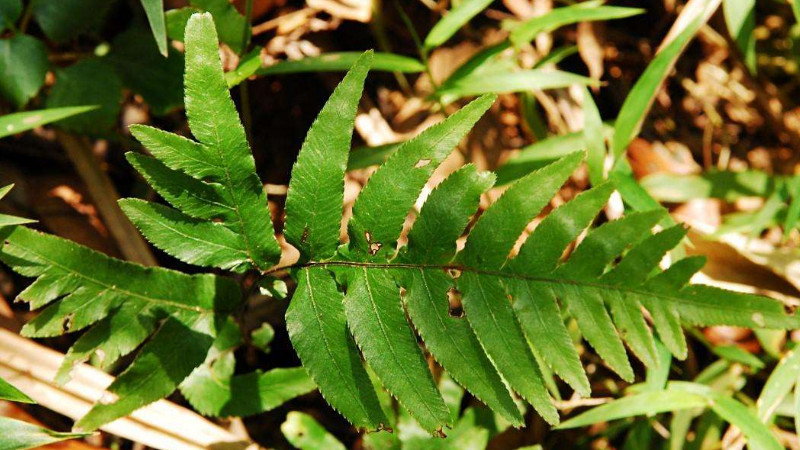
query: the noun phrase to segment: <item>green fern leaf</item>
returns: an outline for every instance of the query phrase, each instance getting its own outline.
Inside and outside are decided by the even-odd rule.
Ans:
[[[239,290],[232,281],[209,275],[190,276],[164,269],[148,268],[113,259],[68,241],[19,227],[6,229],[5,243],[0,252],[0,259],[22,275],[53,281],[49,290],[37,282],[21,294],[21,298],[39,306],[55,301],[24,327],[21,333],[31,337],[55,336],[94,325],[71,349],[61,369],[60,379],[65,381],[72,366],[94,354],[99,355],[106,366],[138,347],[148,336],[153,335],[132,364],[109,388],[118,398],[97,404],[80,423],[84,429],[93,429],[171,393],[180,381],[204,360],[213,340],[216,316],[231,311],[239,303]]]
[[[309,131],[293,169],[286,204],[287,213],[285,229],[286,240],[306,255],[315,255],[319,258],[334,255],[339,240],[344,190],[344,176],[348,160],[356,110],[366,76],[372,60],[372,53],[368,52],[360,57],[333,93]]]
[[[348,225],[351,251],[367,255],[373,260],[389,257],[395,253],[395,242],[399,236],[405,219],[425,184],[435,169],[450,153],[494,101],[495,96],[486,95],[471,103],[441,123],[431,127],[415,138],[405,142],[370,178],[367,184],[362,190],[353,207],[353,216]]]
[[[144,126],[131,127],[131,131],[161,162],[133,156],[132,162],[164,198],[186,215],[205,220],[214,219],[215,225],[227,228],[231,233],[221,231],[209,239],[216,249],[204,255],[186,249],[198,244],[195,238],[209,229],[178,215],[138,208],[131,218],[147,238],[157,246],[188,263],[230,269],[265,269],[279,260],[280,248],[274,235],[266,199],[245,134],[226,84],[218,51],[217,34],[210,14],[195,14],[187,23],[185,36],[186,42],[185,103],[189,125],[198,143]],[[133,208],[130,203],[123,203],[129,210]],[[222,249],[234,243],[234,248]]]
[[[521,235],[584,158],[582,153],[571,154],[518,180],[481,215],[467,235],[465,246],[459,253],[456,245],[476,208],[479,194],[489,187],[491,179],[468,166],[452,175],[430,194],[408,234],[408,245],[397,248],[402,228],[428,177],[494,99],[485,96],[398,148],[372,176],[357,199],[348,225],[349,243],[331,257],[330,250],[339,244],[338,236],[329,231],[330,241],[319,254],[304,246],[298,288],[287,315],[292,341],[303,363],[327,400],[357,426],[380,426],[374,398],[359,368],[342,373],[342,361],[358,357],[349,336],[341,335],[345,327],[351,331],[364,358],[382,384],[428,432],[438,430],[449,421],[413,335],[414,328],[432,356],[470,392],[515,424],[520,419],[501,380],[535,407],[546,420],[556,424],[559,418],[548,394],[536,355],[583,396],[591,390],[578,354],[563,322],[564,313],[577,320],[581,333],[610,368],[629,381],[634,376],[625,345],[650,368],[659,364],[654,332],[677,357],[686,357],[686,345],[680,322],[778,327],[795,327],[799,320],[783,311],[781,304],[770,299],[686,284],[702,264],[697,257],[679,261],[663,272],[658,266],[667,251],[678,245],[686,231],[678,226],[653,235],[652,228],[664,218],[664,211],[637,212],[590,230],[569,257],[562,256],[572,243],[588,229],[614,189],[611,183],[599,185],[548,215],[524,242],[517,256],[511,252]],[[334,173],[333,167],[315,169],[311,164],[330,164],[320,157],[301,160],[302,173]],[[448,296],[460,297],[465,312],[463,320],[450,315]],[[303,224],[313,217],[288,205],[286,215]],[[350,116],[338,118],[337,130],[349,129]],[[313,350],[326,347],[325,359],[341,361],[331,365]],[[334,154],[335,174],[340,175],[341,154]],[[320,320],[322,310],[335,319],[330,323]],[[321,285],[328,295],[308,295]],[[354,98],[360,96],[358,89],[342,89]],[[653,331],[645,318],[644,309],[652,316]],[[354,392],[367,396],[353,402]]]
[[[286,314],[287,330],[292,343],[303,364],[327,401],[359,428],[378,429],[389,423],[382,410],[375,392],[371,389],[368,375],[361,362],[355,343],[348,332],[343,305],[343,298],[331,276],[323,268],[307,268],[299,271],[297,277],[298,285]]]

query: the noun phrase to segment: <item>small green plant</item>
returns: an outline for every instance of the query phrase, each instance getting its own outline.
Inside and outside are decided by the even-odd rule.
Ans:
[[[526,229],[585,158],[582,152],[569,154],[518,179],[470,225],[482,194],[494,185],[495,176],[467,164],[449,176],[430,193],[407,235],[407,245],[397,246],[404,223],[429,178],[494,101],[492,94],[481,97],[401,146],[374,172],[357,198],[347,227],[348,243],[340,243],[344,184],[355,114],[373,54],[361,54],[313,123],[292,171],[286,203],[285,240],[300,251],[299,262],[276,267],[281,254],[262,186],[223,73],[214,23],[210,14],[193,14],[185,28],[185,106],[194,140],[141,125],[130,130],[153,155],[128,154],[128,159],[169,205],[125,198],[120,205],[152,244],[186,263],[215,270],[214,274],[193,275],[119,261],[65,240],[14,225],[3,227],[0,259],[22,275],[37,278],[19,297],[43,311],[22,330],[29,337],[47,337],[88,329],[71,348],[58,377],[63,383],[73,365],[96,355],[106,367],[140,347],[134,360],[109,388],[111,395],[96,404],[75,426],[89,431],[180,389],[197,409],[209,415],[249,415],[269,409],[317,387],[328,403],[359,429],[378,430],[391,426],[364,364],[370,367],[378,381],[427,432],[445,434],[453,417],[435,382],[418,341],[458,383],[515,427],[524,423],[513,395],[519,395],[552,425],[560,419],[546,387],[540,364],[555,372],[580,395],[589,395],[591,386],[561,315],[576,319],[581,334],[610,369],[629,382],[635,379],[625,346],[650,369],[666,363],[659,357],[656,337],[679,359],[688,355],[681,323],[768,328],[798,328],[800,319],[773,299],[687,283],[703,264],[702,257],[679,259],[663,270],[659,263],[686,235],[682,225],[651,232],[666,217],[663,210],[636,212],[594,228],[592,224],[616,187],[612,181],[599,184],[548,214],[515,253],[513,249]],[[304,367],[236,375],[233,350],[242,344],[242,331],[234,320],[242,299],[236,278],[219,273],[254,273],[265,279],[287,270],[297,283],[286,313],[287,333]],[[451,308],[448,298],[460,299],[464,315]],[[563,253],[586,231],[586,235],[567,258]],[[467,234],[461,251],[455,241]]]

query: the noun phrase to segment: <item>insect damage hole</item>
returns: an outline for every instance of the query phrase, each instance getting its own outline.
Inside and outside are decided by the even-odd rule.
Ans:
[[[414,168],[422,168],[426,166],[431,163],[431,159],[421,159],[417,161],[417,162],[414,166]]]
[[[382,247],[382,243],[378,242],[372,242],[372,235],[370,231],[365,231],[365,238],[368,244],[369,248],[369,254],[373,256],[379,252]]]
[[[447,296],[449,305],[449,316],[457,318],[461,318],[464,316],[464,312],[462,304],[462,298],[461,294],[459,290],[451,287],[447,292]]]

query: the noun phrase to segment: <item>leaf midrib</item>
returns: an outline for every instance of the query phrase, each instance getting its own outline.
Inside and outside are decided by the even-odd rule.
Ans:
[[[269,275],[287,270],[314,267],[345,267],[384,270],[394,270],[398,269],[409,270],[434,270],[467,272],[482,275],[552,284],[553,285],[568,285],[606,290],[614,290],[644,296],[649,296],[664,299],[683,304],[695,305],[695,303],[685,301],[678,295],[667,295],[653,291],[637,289],[621,285],[595,283],[590,281],[564,278],[550,278],[539,276],[532,276],[496,270],[481,269],[454,264],[424,264],[402,263],[379,263],[352,261],[312,261],[306,263],[275,267],[262,273],[262,275]],[[682,291],[676,289],[676,293]]]
[[[49,258],[31,248],[20,245],[12,241],[8,245],[16,246],[36,255],[48,263],[50,266],[58,268],[70,274],[80,277],[105,288],[105,290],[109,290],[136,298],[148,303],[167,305],[179,309],[189,311],[195,313],[214,313],[213,310],[208,309],[197,306],[191,306],[170,300],[157,298],[151,298],[131,291],[126,289],[122,289],[115,285],[108,284],[90,276],[84,274],[67,266],[61,264],[57,261]]]

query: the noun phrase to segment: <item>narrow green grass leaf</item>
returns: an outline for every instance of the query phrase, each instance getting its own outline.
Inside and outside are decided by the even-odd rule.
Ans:
[[[539,33],[552,31],[563,26],[575,23],[619,19],[638,15],[643,13],[644,9],[610,6],[604,6],[604,0],[592,0],[554,9],[545,14],[534,17],[518,24],[514,24],[509,37],[512,42],[518,47],[533,40]]]
[[[0,440],[0,450],[20,450],[38,448],[66,440],[81,438],[89,435],[91,433],[64,433],[56,432],[22,421],[4,417],[0,417],[0,435],[2,435],[2,440]]]
[[[457,281],[466,317],[486,352],[499,371],[513,389],[532,405],[545,420],[552,424],[559,423],[558,414],[547,391],[541,372],[514,313],[505,291],[499,280],[488,277],[482,277],[475,273],[465,271]]]
[[[449,412],[439,393],[414,335],[407,321],[402,307],[399,289],[386,271],[369,271],[364,268],[357,268],[350,274],[344,304],[348,325],[367,362],[387,389],[420,424],[423,428],[430,432],[441,431],[450,421]]]
[[[382,411],[374,390],[370,388],[369,378],[363,366],[355,344],[348,331],[342,302],[343,298],[330,274],[322,268],[307,268],[299,271],[297,275],[298,285],[286,314],[287,329],[291,342],[309,375],[319,387],[321,393],[328,403],[358,428],[376,429],[388,426],[388,420]]]
[[[675,64],[676,60],[703,24],[701,13],[670,42],[660,50],[656,57],[652,60],[626,97],[617,117],[612,145],[612,153],[615,158],[619,158],[633,139],[637,135],[661,85]]]
[[[750,237],[758,237],[769,225],[777,215],[780,210],[784,207],[784,203],[779,192],[775,191],[766,200],[761,208],[754,214],[750,228]]]
[[[791,232],[797,225],[800,218],[800,178],[794,178],[789,182],[787,184],[787,188],[791,199],[788,207],[783,225],[783,237],[784,241],[788,240]]]
[[[27,131],[37,127],[41,126],[97,109],[97,106],[77,106],[73,107],[55,108],[9,114],[0,116],[0,138],[9,136]]]
[[[474,101],[440,123],[428,128],[416,137],[404,143],[370,178],[357,198],[353,208],[353,215],[348,225],[348,232],[350,239],[350,248],[356,252],[370,256],[374,259],[394,254],[397,240],[400,234],[405,219],[425,184],[435,169],[444,160],[495,100],[494,96],[487,95]]]
[[[798,384],[800,384],[800,373],[798,373],[794,390],[793,402],[794,422],[796,429],[800,429],[800,389],[798,389]],[[798,15],[796,13],[796,18]]]
[[[575,132],[564,135],[548,137],[523,148],[495,171],[498,178],[497,185],[504,185],[512,182],[554,161],[577,151],[586,151],[584,132]],[[604,125],[604,135],[607,139],[613,130],[610,126]]]
[[[261,76],[299,73],[341,71],[348,71],[362,54],[361,52],[331,52],[319,56],[307,57],[302,59],[282,61],[267,67],[261,67],[255,71],[255,75]],[[425,71],[425,67],[419,60],[401,55],[389,53],[375,52],[370,70],[377,71],[385,71],[407,73],[417,73]]]
[[[402,145],[402,141],[373,147],[365,146],[357,147],[350,152],[348,161],[347,170],[349,171],[367,168],[368,167],[382,164],[390,156]]]
[[[574,84],[596,86],[598,81],[586,77],[568,72],[550,69],[532,69],[514,72],[494,73],[489,78],[480,74],[474,74],[454,81],[436,91],[438,96],[448,98],[452,100],[464,97],[480,95],[491,93],[495,94],[564,88],[568,87]]]
[[[440,88],[445,90],[452,86],[460,80],[479,73],[483,75],[494,74],[504,71],[512,70],[517,67],[512,59],[501,58],[503,52],[510,48],[510,44],[506,41],[500,43],[486,48],[476,53],[460,66],[444,81],[440,84]]]
[[[606,156],[606,145],[603,130],[603,125],[601,116],[589,90],[584,88],[583,106],[584,128],[584,134],[585,146],[587,150],[587,164],[589,172],[589,178],[592,184],[596,185],[602,182],[604,178],[604,167]]]
[[[755,0],[723,0],[722,5],[726,25],[730,34],[737,46],[746,66],[752,73],[756,73],[756,40],[754,32],[755,24]]]
[[[487,8],[493,2],[490,0],[463,0],[457,6],[453,8],[444,15],[429,32],[424,41],[424,46],[430,49],[440,46],[452,37],[460,28],[466,24],[474,17]]]
[[[373,54],[369,52],[358,59],[322,109],[307,135],[293,168],[286,201],[286,216],[284,232],[288,242],[296,247],[305,258],[325,259],[334,255],[339,242],[344,191],[344,179],[356,112]]]
[[[740,172],[724,171],[711,171],[696,175],[681,175],[665,173],[659,173],[646,176],[641,181],[642,186],[658,201],[665,202],[681,203],[696,198],[718,198],[730,202],[742,197],[755,196],[768,197],[785,178],[760,171],[749,170]]]
[[[154,38],[161,54],[166,58],[168,54],[166,26],[165,21],[163,0],[140,0],[144,9]]]
[[[677,390],[666,390],[664,391],[646,392],[639,394],[621,398],[589,410],[560,424],[557,428],[562,429],[574,428],[641,415],[651,415],[660,413],[707,407],[709,402],[704,396],[689,392]]]
[[[800,372],[800,352],[794,350],[787,353],[780,361],[768,378],[757,400],[757,407],[758,417],[762,422],[769,423],[777,407],[790,392],[797,382],[797,377]]]
[[[739,428],[747,440],[749,447],[768,450],[778,450],[783,448],[767,426],[759,420],[756,414],[746,406],[733,398],[716,391],[708,386],[696,383],[684,382],[673,382],[668,386],[671,390],[687,392],[705,397],[710,408],[725,421]]]

